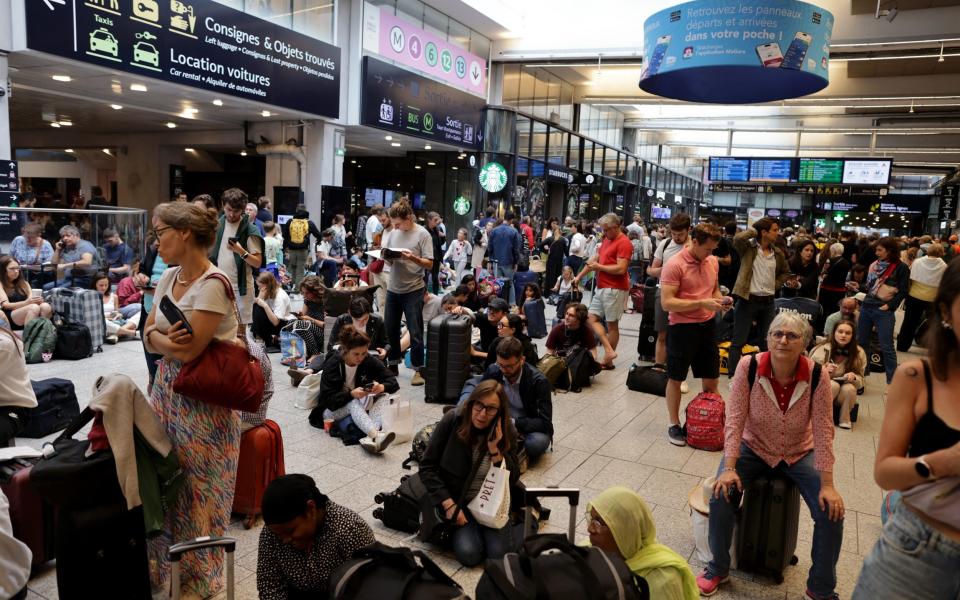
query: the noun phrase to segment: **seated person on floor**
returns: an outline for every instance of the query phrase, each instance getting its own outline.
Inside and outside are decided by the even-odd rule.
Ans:
[[[64,225],[59,232],[62,239],[55,244],[55,250],[51,262],[57,266],[57,274],[56,281],[47,283],[43,289],[47,290],[59,287],[90,287],[93,270],[93,261],[97,254],[97,249],[88,241],[82,239],[79,229],[72,225]]]
[[[332,501],[318,490],[313,479],[305,474],[289,474],[278,478],[269,483],[264,492],[262,502],[262,513],[265,524],[260,533],[257,560],[257,588],[260,598],[295,600],[310,600],[327,597],[330,576],[342,564],[351,559],[356,551],[376,542],[373,531],[360,515]]]
[[[10,256],[2,256],[0,260],[0,307],[11,330],[22,330],[29,321],[39,317],[50,318],[53,312],[52,307],[40,297],[34,297],[25,273],[17,260]]]
[[[861,301],[865,294],[859,293],[854,296],[849,296],[841,300],[839,304],[839,310],[827,316],[825,320],[825,327],[823,333],[828,336],[834,329],[834,327],[841,319],[853,321],[855,323],[859,321],[860,305]]]
[[[511,337],[520,341],[523,346],[523,354],[526,362],[535,367],[539,361],[536,348],[530,337],[523,332],[524,324],[522,317],[517,314],[510,314],[503,317],[498,326],[498,337],[494,339],[487,351],[483,366],[485,369],[496,363],[496,350],[502,340]]]
[[[509,314],[509,306],[506,300],[499,298],[491,298],[486,309],[477,315],[474,325],[479,329],[480,335],[479,347],[475,344],[471,352],[472,356],[482,359],[487,359],[487,351],[493,342],[498,336],[498,328],[502,319]]]
[[[460,283],[453,291],[446,294],[443,298],[444,303],[448,298],[452,298],[461,309],[457,314],[466,314],[472,318],[475,318],[475,312],[466,305],[469,300],[470,294],[469,286]]]
[[[836,323],[828,340],[814,348],[810,354],[811,358],[824,366],[824,373],[831,378],[831,394],[834,405],[839,411],[838,426],[843,429],[851,429],[851,411],[857,403],[858,392],[863,389],[865,372],[868,362],[865,351],[857,343],[855,322],[845,319]]]
[[[281,329],[297,317],[291,311],[291,302],[288,294],[283,289],[270,271],[263,271],[257,277],[259,292],[255,299],[252,309],[252,331],[255,337],[263,341],[268,349],[275,351],[279,349],[279,337]]]
[[[562,321],[555,326],[550,332],[545,343],[547,353],[563,357],[573,350],[578,347],[588,350],[596,360],[598,343],[592,328],[587,324],[588,314],[587,307],[583,304],[567,304],[564,312]]]
[[[382,361],[386,361],[389,346],[383,319],[380,315],[374,314],[369,300],[362,296],[356,296],[350,300],[348,312],[337,318],[328,336],[327,352],[332,352],[343,326],[351,325],[359,331],[363,331],[370,339],[370,346]],[[320,369],[314,369],[314,373]]]
[[[467,298],[462,304],[475,313],[479,312],[483,307],[483,303],[481,300],[477,287],[476,277],[471,273],[467,273],[462,276],[460,284],[467,286]]]
[[[370,338],[349,324],[341,328],[339,339],[340,349],[330,354],[324,363],[322,371],[318,405],[310,412],[309,421],[314,427],[323,428],[325,419],[333,419],[336,423],[349,416],[353,422],[367,437],[360,440],[360,445],[366,452],[380,454],[395,438],[394,433],[380,430],[380,426],[368,411],[379,412],[377,404],[380,394],[394,394],[399,388],[396,378],[381,360],[369,354]]]
[[[0,372],[4,373],[0,380],[0,447],[5,447],[14,438],[24,425],[21,414],[37,406],[37,400],[30,379],[26,364],[23,345],[20,339],[6,327],[0,325]]]
[[[119,300],[119,310],[125,318],[129,318],[134,314],[141,311],[143,307],[143,299],[144,295],[143,288],[148,286],[149,282],[149,276],[140,272],[140,267],[141,263],[139,259],[134,259],[132,266],[132,270],[131,274],[121,279],[117,286],[116,292]]]
[[[625,487],[616,486],[607,489],[590,501],[587,507],[588,531],[590,544],[612,555],[622,557],[634,575],[644,578],[650,589],[650,598],[664,600],[698,600],[700,595],[695,578],[686,559],[667,546],[657,540],[656,527],[651,510],[644,500],[635,492]]]
[[[106,343],[116,344],[120,338],[129,338],[136,337],[141,314],[138,312],[126,320],[118,309],[119,300],[118,295],[112,292],[109,277],[105,272],[94,275],[92,289],[96,290],[102,299],[106,330]]]
[[[362,280],[358,269],[351,263],[347,262],[342,265],[339,279],[337,281],[334,286],[334,289],[352,288],[359,287],[368,287],[368,283]]]
[[[536,367],[525,360],[522,343],[515,338],[507,337],[500,341],[496,350],[496,363],[490,366],[483,375],[483,380],[495,380],[503,385],[508,399],[513,424],[521,437],[531,465],[549,449],[553,433],[552,414],[552,389],[546,378]]]
[[[452,538],[453,553],[459,562],[468,567],[478,566],[486,559],[498,559],[518,545],[523,533],[510,523],[498,530],[486,527],[477,523],[469,511],[468,504],[478,494],[489,467],[505,461],[510,474],[512,508],[522,504],[523,494],[518,487],[520,471],[515,452],[516,433],[511,424],[509,401],[502,385],[491,379],[478,385],[465,403],[445,413],[433,432],[424,455],[420,462],[419,474],[433,504],[437,506],[444,517],[456,525]]]
[[[523,288],[523,298],[521,302],[518,302],[519,315],[525,319],[524,312],[524,305],[528,302],[534,301],[539,302],[542,311],[544,304],[539,284],[533,283],[528,283]]]

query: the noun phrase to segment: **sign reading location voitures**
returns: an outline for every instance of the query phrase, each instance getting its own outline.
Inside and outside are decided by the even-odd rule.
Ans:
[[[71,0],[62,4],[26,0],[27,48],[104,67],[326,117],[337,118],[339,114],[339,78],[341,55],[339,48],[209,0]]]

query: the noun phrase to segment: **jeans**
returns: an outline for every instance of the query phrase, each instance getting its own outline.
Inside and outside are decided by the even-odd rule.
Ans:
[[[299,290],[299,285],[303,278],[305,273],[308,249],[304,249],[300,250],[291,248],[288,252],[290,272],[293,278],[293,286],[295,290]]]
[[[897,339],[896,349],[901,352],[907,352],[913,344],[917,333],[923,320],[931,314],[933,307],[933,303],[928,301],[921,300],[908,295],[905,300],[904,307],[905,311],[904,316]]]
[[[891,384],[897,365],[897,356],[894,344],[894,335],[895,315],[893,311],[879,311],[879,304],[864,304],[861,308],[859,320],[857,325],[858,339],[858,344],[869,353],[872,328],[876,327],[882,354],[887,386]]]
[[[440,282],[440,273],[442,261],[438,258],[434,258],[430,273],[430,279],[432,288],[432,292],[434,295],[438,295],[441,289]]]
[[[396,364],[400,358],[401,316],[405,317],[406,322],[411,341],[410,348],[411,363],[416,371],[424,366],[423,313],[423,288],[407,293],[397,293],[387,290],[385,306],[385,326],[390,347],[388,358],[389,364]]]
[[[486,559],[501,559],[505,553],[516,548],[522,538],[522,524],[507,524],[504,528],[497,530],[482,526],[475,522],[469,512],[465,511],[468,523],[454,531],[452,538],[453,551],[458,561],[464,566],[471,567],[479,565]]]
[[[551,438],[546,434],[539,432],[530,432],[532,433],[521,434],[524,440],[524,446],[528,459],[531,463],[535,462],[538,458],[545,454],[551,443]]]
[[[858,581],[851,598],[855,600],[898,600],[902,598],[921,598],[931,600],[953,600],[960,597],[960,543],[943,536],[901,502],[886,522],[877,541],[869,555],[865,557]]]
[[[513,284],[513,279],[515,272],[515,268],[512,266],[504,266],[498,263],[497,262],[495,274],[496,277],[505,279],[504,286],[506,289],[504,296],[508,303],[512,306],[516,304],[515,297],[516,292],[515,287]]]
[[[836,566],[841,548],[843,533],[843,521],[829,521],[828,513],[819,507],[820,476],[814,467],[814,454],[813,450],[792,465],[781,464],[775,469],[794,482],[807,505],[815,522],[811,552],[812,565],[807,580],[807,588],[817,596],[826,597],[832,593],[836,585]],[[706,570],[714,576],[725,576],[729,573],[730,563],[729,553],[735,522],[735,502],[712,497],[710,501],[709,522],[709,544],[713,557]],[[755,479],[772,469],[743,442],[740,456],[736,465],[737,472],[745,489]],[[724,462],[722,458],[716,476],[723,474]]]
[[[761,336],[759,343],[761,351],[767,351],[766,336],[775,314],[775,305],[773,301],[764,302],[742,298],[736,303],[734,310],[734,326],[731,344],[729,348],[728,363],[731,367],[728,371],[728,375],[731,380],[741,357],[741,351],[743,346],[748,340],[753,321],[757,320],[757,329]]]
[[[122,307],[118,310],[125,319],[129,319],[141,311],[142,307],[141,303],[133,303]]]

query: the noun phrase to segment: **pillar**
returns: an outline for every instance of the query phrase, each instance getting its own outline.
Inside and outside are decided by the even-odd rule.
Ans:
[[[8,86],[8,56],[4,53],[0,53],[0,90],[2,90],[3,96],[0,100],[0,160],[13,158],[10,137],[9,109],[10,105],[10,96]]]
[[[306,157],[306,166],[302,186],[307,210],[317,219],[321,213],[321,189],[323,185],[342,186],[343,163],[344,157],[336,151],[345,147],[345,127],[321,121],[308,122],[304,134],[304,142]]]

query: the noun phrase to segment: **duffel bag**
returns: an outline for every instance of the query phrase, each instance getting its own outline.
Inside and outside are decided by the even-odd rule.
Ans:
[[[54,357],[59,359],[76,360],[87,358],[93,355],[93,345],[90,330],[86,325],[68,322],[63,322],[57,327]]]
[[[38,381],[30,381],[37,400],[37,406],[29,409],[17,409],[24,425],[23,429],[18,435],[25,438],[41,438],[63,429],[69,425],[81,412],[73,383],[69,380],[57,378],[51,378]]]
[[[647,366],[632,365],[628,373],[626,381],[627,388],[634,391],[651,394],[657,396],[665,397],[668,378],[668,374],[664,370]]]
[[[377,543],[355,552],[353,559],[342,564],[331,574],[329,585],[331,600],[358,600],[362,599],[395,600],[415,599],[420,600],[437,600],[468,599],[462,588],[424,553],[406,548],[396,548]]]

